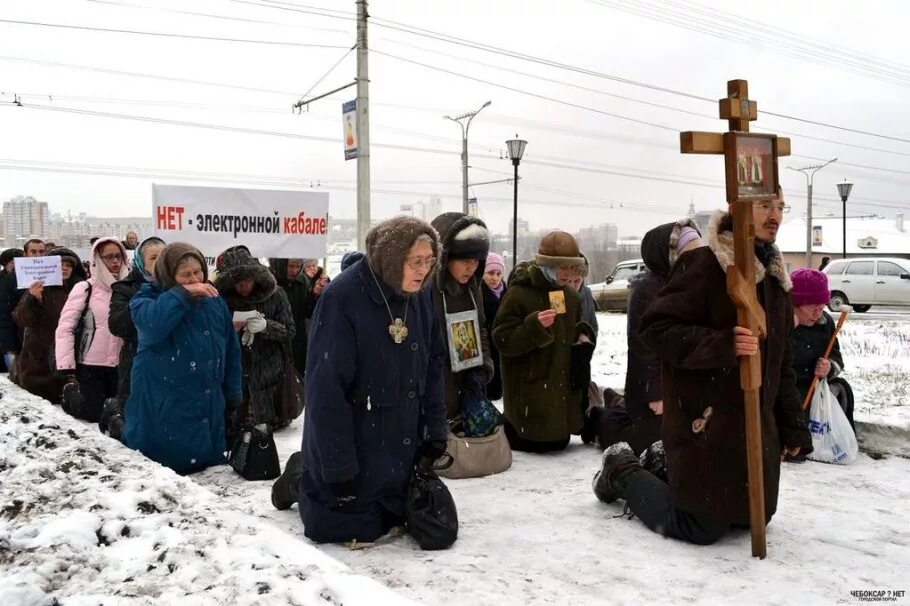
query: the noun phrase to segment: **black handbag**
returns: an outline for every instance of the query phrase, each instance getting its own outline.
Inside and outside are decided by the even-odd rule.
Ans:
[[[277,478],[281,472],[277,448],[271,431],[263,431],[254,426],[243,427],[231,450],[228,462],[238,474],[246,480],[250,481],[269,480]]]
[[[454,500],[449,490],[433,470],[416,464],[408,486],[406,505],[406,524],[409,532],[423,550],[440,550],[449,548],[457,539],[458,531],[458,522],[457,511]]]

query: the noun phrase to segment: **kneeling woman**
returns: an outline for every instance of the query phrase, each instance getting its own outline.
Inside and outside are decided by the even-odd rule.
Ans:
[[[132,369],[132,388],[127,407],[129,411],[124,430],[124,442],[153,460],[178,472],[187,473],[225,462],[225,411],[238,407],[242,397],[242,374],[240,348],[227,305],[207,279],[205,259],[199,251],[189,244],[173,243],[162,251],[154,267],[154,283],[145,284],[129,304],[138,335],[138,346]]]
[[[416,456],[435,460],[445,452],[447,433],[445,418],[443,365],[446,358],[445,342],[434,311],[432,293],[425,285],[429,282],[439,246],[437,233],[429,224],[412,218],[397,217],[379,224],[366,236],[367,257],[340,274],[323,292],[312,319],[307,363],[306,400],[299,502],[306,537],[318,542],[373,541],[404,520],[406,491]],[[293,478],[300,474],[300,458],[293,457],[279,483],[294,484]]]

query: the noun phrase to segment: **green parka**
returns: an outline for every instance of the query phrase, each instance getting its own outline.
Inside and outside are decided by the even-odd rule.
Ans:
[[[544,442],[561,440],[580,432],[583,424],[581,405],[582,391],[570,388],[571,348],[581,334],[586,334],[593,342],[596,335],[591,326],[581,320],[581,298],[572,287],[557,287],[550,282],[535,262],[524,262],[515,267],[508,280],[509,287],[494,322],[493,339],[500,352],[505,416],[520,437],[527,440]],[[536,317],[539,312],[550,308],[549,292],[561,289],[565,296],[566,314],[558,314],[551,328],[544,328]]]

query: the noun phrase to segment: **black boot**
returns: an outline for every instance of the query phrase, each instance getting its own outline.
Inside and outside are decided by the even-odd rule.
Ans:
[[[601,469],[595,474],[592,485],[594,492],[598,499],[606,503],[611,503],[623,497],[624,481],[628,476],[642,469],[638,459],[626,441],[611,446],[604,451]]]
[[[667,471],[666,456],[662,439],[655,442],[642,452],[639,458],[640,465],[645,470],[650,472],[659,479],[665,483],[669,483]]]
[[[299,485],[300,477],[302,474],[302,462],[301,457],[302,453],[299,451],[292,454],[287,461],[284,472],[278,478],[274,483],[272,487],[271,498],[273,506],[279,510],[287,510],[298,501]]]

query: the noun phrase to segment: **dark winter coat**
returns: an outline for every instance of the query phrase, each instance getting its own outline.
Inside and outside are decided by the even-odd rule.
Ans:
[[[123,342],[120,352],[120,359],[118,367],[118,398],[125,403],[129,396],[132,365],[137,350],[138,334],[133,321],[129,305],[131,300],[139,291],[145,281],[140,271],[134,268],[126,278],[113,284],[108,322],[108,327],[113,335],[120,338]]]
[[[308,536],[320,541],[373,540],[383,531],[375,524],[381,510],[403,517],[406,489],[418,448],[421,442],[447,439],[444,402],[444,365],[447,359],[445,345],[429,288],[407,297],[397,294],[384,280],[371,274],[369,262],[364,258],[339,275],[321,295],[312,320],[307,369],[305,418],[302,446],[304,471],[299,495],[300,513]],[[351,508],[340,511],[333,508],[332,484],[351,480],[356,484],[356,500]],[[395,317],[407,318],[408,337],[399,345],[389,336],[390,317],[380,287]]]
[[[685,227],[697,228],[692,220],[682,220],[677,222],[665,224],[648,231],[642,240],[641,253],[647,269],[629,281],[631,288],[627,318],[627,335],[628,357],[624,397],[626,410],[633,419],[647,418],[653,415],[648,403],[663,400],[660,358],[642,339],[639,327],[642,316],[668,282],[671,269],[678,259],[677,247],[680,231]],[[654,442],[660,437],[655,435]]]
[[[230,311],[221,297],[193,297],[180,285],[162,293],[155,284],[146,283],[131,301],[130,307],[138,336],[138,347],[132,369],[132,387],[127,406],[124,443],[153,460],[178,472],[197,470],[224,462],[226,403],[238,403],[242,397],[242,372],[239,340],[233,328]]]
[[[254,424],[264,423],[275,426],[289,420],[279,417],[280,400],[288,349],[291,345],[296,331],[295,322],[287,296],[278,286],[269,269],[247,255],[240,265],[232,264],[228,255],[224,265],[214,283],[224,298],[231,312],[254,310],[264,314],[267,324],[265,331],[256,334],[250,347],[242,347],[245,391],[249,399],[251,417]],[[237,282],[249,278],[254,279],[255,286],[249,296],[242,297],[234,290]]]
[[[494,367],[493,377],[487,385],[487,395],[490,400],[497,400],[502,398],[502,384],[500,354],[492,337],[492,333],[495,320],[503,298],[508,290],[508,287],[503,280],[503,291],[498,298],[484,282],[481,283],[481,289],[483,300],[483,306],[486,330],[490,338],[489,340],[490,352]]]
[[[597,310],[597,306],[593,294],[587,284],[583,284],[578,292],[581,299],[582,311],[582,321],[586,322],[593,330],[595,337],[591,340],[596,343],[596,338],[599,332],[599,327],[596,314]]]
[[[86,279],[84,268],[75,253],[67,249],[58,248],[49,251],[48,255],[56,255],[70,257],[74,262],[74,269],[70,278],[61,286],[46,286],[43,290],[41,303],[26,291],[13,312],[12,318],[24,331],[23,347],[17,361],[19,385],[31,393],[55,403],[59,402],[63,385],[63,378],[50,368],[49,353],[55,342],[55,334],[60,315],[74,285]]]
[[[582,389],[571,389],[571,350],[581,333],[593,341],[595,337],[592,327],[581,320],[581,300],[577,291],[569,286],[561,288],[551,284],[534,261],[517,265],[510,275],[508,293],[503,299],[494,324],[493,339],[500,352],[501,359],[505,416],[521,439],[538,442],[557,442],[581,431],[583,420],[581,407]],[[549,291],[561,290],[564,294],[567,312],[558,315],[551,328],[544,328],[536,317],[539,312],[550,308]]]
[[[441,241],[441,249],[433,282],[433,294],[436,312],[439,319],[441,331],[446,341],[445,383],[446,387],[446,413],[448,420],[460,415],[459,398],[468,386],[468,373],[482,373],[481,383],[486,384],[493,375],[494,370],[480,284],[485,270],[485,261],[480,261],[474,274],[467,284],[463,285],[453,278],[447,267],[450,258],[448,252],[452,246],[452,241],[456,233],[470,225],[485,226],[479,219],[457,213],[447,213],[433,220],[433,226],[439,233]],[[483,357],[483,365],[457,372],[452,371],[446,319],[446,311],[450,314],[474,310],[478,312],[480,335],[480,344]]]
[[[796,382],[800,395],[801,402],[805,399],[815,374],[815,366],[819,358],[823,356],[836,327],[836,323],[828,313],[823,311],[821,317],[817,323],[811,326],[805,326],[799,325],[794,328],[792,335],[793,357],[793,367],[796,377]],[[827,379],[836,378],[844,368],[844,364],[838,340],[836,340],[829,358],[831,366]]]
[[[23,332],[23,327],[14,323],[13,312],[26,290],[19,290],[15,271],[8,272],[4,270],[0,276],[0,354],[10,352],[18,354],[22,346]]]
[[[305,374],[307,351],[307,325],[311,318],[315,308],[316,298],[311,296],[309,284],[305,274],[301,271],[295,279],[291,280],[287,279],[287,259],[269,259],[269,265],[278,285],[284,292],[288,300],[294,322],[295,329],[292,341],[292,354],[295,367],[301,375]]]
[[[709,226],[708,246],[684,254],[674,266],[668,285],[643,317],[640,327],[644,341],[661,357],[663,370],[663,393],[664,407],[663,434],[673,504],[682,510],[740,524],[749,524],[744,401],[732,330],[737,323],[737,312],[726,292],[726,269],[734,262],[732,229],[718,212]],[[766,313],[768,335],[761,345],[762,372],[761,409],[765,509],[767,520],[776,512],[782,447],[801,447],[811,452],[811,441],[796,389],[790,336],[793,326],[793,310],[789,294],[791,283],[778,250],[775,246],[767,269],[756,259],[757,296]],[[701,418],[709,406],[713,410],[703,432],[693,432],[693,421]]]

